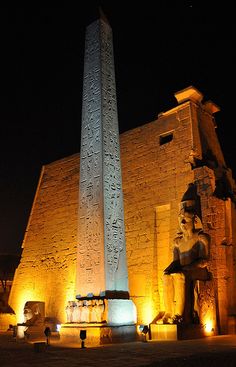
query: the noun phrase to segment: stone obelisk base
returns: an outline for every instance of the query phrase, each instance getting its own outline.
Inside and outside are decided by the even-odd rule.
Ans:
[[[64,344],[75,344],[80,348],[82,345],[82,341],[80,338],[80,334],[81,330],[86,330],[86,338],[84,341],[84,347],[95,347],[101,345],[115,343],[130,342],[138,340],[138,335],[136,331],[136,325],[130,325],[110,326],[105,323],[82,323],[78,324],[74,323],[69,324],[62,324],[60,331],[60,342]]]
[[[132,325],[136,324],[137,320],[137,314],[136,307],[131,299],[109,299],[105,301],[105,319],[107,320],[107,324],[111,326]]]
[[[82,341],[80,337],[82,330],[86,330],[86,338],[83,343],[87,347],[95,347],[104,344],[126,342],[134,341],[138,340],[138,336],[136,327],[137,315],[136,308],[132,300],[124,299],[109,299],[105,301],[105,310],[104,317],[106,321],[99,323],[67,323],[61,325],[60,334],[60,341],[65,344],[70,343],[76,343],[79,348],[82,344]]]

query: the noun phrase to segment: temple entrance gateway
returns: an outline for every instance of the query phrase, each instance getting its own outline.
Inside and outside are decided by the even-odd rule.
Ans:
[[[22,247],[22,256],[12,284],[9,303],[16,315],[17,323],[23,323],[23,312],[27,302],[45,302],[45,319],[58,326],[61,337],[80,344],[80,331],[86,330],[85,345],[98,345],[107,342],[134,340],[141,326],[152,327],[173,338],[188,325],[188,338],[199,337],[199,329],[204,336],[235,331],[236,297],[236,267],[234,246],[236,235],[235,217],[236,189],[231,173],[227,167],[216,136],[214,113],[220,109],[212,102],[203,100],[203,96],[193,85],[175,93],[177,105],[167,111],[160,113],[155,120],[119,135],[116,100],[115,79],[111,27],[103,16],[88,26],[86,32],[81,143],[81,152],[43,166]],[[195,186],[196,196],[186,195],[189,186]],[[33,310],[25,310],[25,317],[32,323]]]

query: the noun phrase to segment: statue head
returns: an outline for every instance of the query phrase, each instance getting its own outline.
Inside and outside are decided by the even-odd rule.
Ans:
[[[194,215],[192,213],[184,212],[180,212],[178,217],[179,225],[180,228],[182,232],[186,232],[190,230],[193,230],[194,226]]]
[[[179,226],[181,230],[183,233],[188,232],[194,231],[202,229],[202,225],[201,221],[199,217],[196,213],[195,206],[195,201],[193,200],[189,200],[185,201],[180,202],[180,209],[178,217]]]
[[[23,311],[24,317],[24,321],[25,323],[33,318],[34,314],[32,309],[29,307],[28,308],[26,304]]]
[[[24,316],[24,323],[29,324],[34,324],[40,320],[44,317],[44,302],[39,302],[29,301],[25,303],[25,304],[23,312]]]

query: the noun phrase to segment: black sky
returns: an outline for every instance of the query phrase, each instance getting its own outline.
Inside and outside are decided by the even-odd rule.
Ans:
[[[233,84],[235,77],[234,66],[235,31],[232,19],[233,9],[222,2],[217,5],[215,1],[147,1],[140,4],[132,1],[87,1],[85,6],[82,2],[75,2],[73,6],[67,5],[50,8],[1,8],[1,69],[0,150],[0,252],[19,252],[42,165],[78,152],[80,148],[80,135],[84,40],[86,26],[96,19],[99,5],[103,8],[113,30],[119,123],[121,132],[153,120],[159,113],[177,105],[173,93],[190,85],[197,87],[204,95],[206,100],[210,99],[221,107],[221,111],[216,116],[217,132],[227,164],[236,178],[236,154],[234,130],[235,121]]]

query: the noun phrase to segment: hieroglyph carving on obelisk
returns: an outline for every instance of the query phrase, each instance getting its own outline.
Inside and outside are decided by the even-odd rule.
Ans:
[[[84,76],[81,141],[80,164],[79,227],[79,237],[77,271],[77,294],[83,297],[92,294],[97,297],[107,291],[123,291],[128,292],[128,283],[126,255],[122,185],[118,122],[115,79],[112,33],[110,25],[104,19],[99,19],[88,26],[86,30]]]

